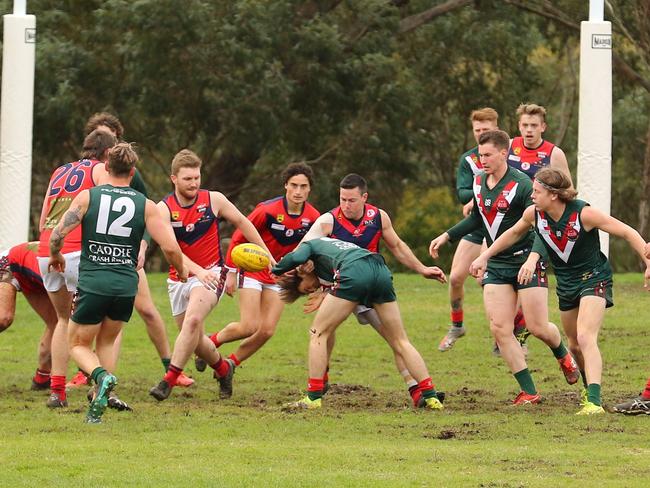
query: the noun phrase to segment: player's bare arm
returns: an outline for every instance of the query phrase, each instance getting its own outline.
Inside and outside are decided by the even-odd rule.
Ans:
[[[553,169],[557,169],[565,173],[569,178],[572,181],[567,159],[565,154],[563,150],[559,147],[555,146],[551,154],[550,165]]]
[[[309,230],[300,242],[304,242],[318,238],[323,237],[330,235],[333,229],[333,216],[330,212],[326,212],[318,217],[317,219]]]
[[[84,190],[74,198],[69,208],[52,232],[50,239],[50,259],[48,267],[60,272],[63,272],[65,268],[65,261],[60,252],[63,247],[65,237],[80,224],[88,208],[89,200],[89,194],[88,190]]]
[[[223,217],[242,232],[247,241],[258,245],[264,249],[269,255],[272,266],[277,264],[253,223],[248,220],[224,195],[219,192],[211,191],[210,194],[211,204],[214,212]]]
[[[385,211],[380,208],[380,213],[382,221],[382,238],[389,249],[399,262],[428,279],[435,279],[443,283],[447,281],[443,271],[436,267],[429,267],[424,265],[415,255],[410,248],[398,235],[394,229],[391,219]]]
[[[596,228],[614,236],[620,237],[626,240],[630,245],[640,256],[647,268],[650,267],[650,261],[645,255],[645,241],[635,229],[615,218],[591,206],[584,208],[581,214],[581,220],[586,231]]]
[[[159,209],[151,200],[147,200],[145,208],[145,220],[146,228],[150,235],[159,245],[168,262],[177,270],[180,281],[187,281],[187,270],[183,263],[183,255],[173,233],[169,219],[165,220]]]

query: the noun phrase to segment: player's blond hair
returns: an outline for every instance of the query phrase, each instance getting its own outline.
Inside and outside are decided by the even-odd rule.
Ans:
[[[188,149],[183,149],[174,156],[172,161],[171,168],[171,175],[177,175],[181,168],[201,168],[202,164],[202,160],[192,151]]]
[[[114,176],[127,176],[135,167],[138,160],[138,156],[131,143],[121,142],[109,149],[108,158],[109,163],[108,168],[109,173]]]
[[[543,122],[546,122],[546,111],[545,107],[536,104],[530,103],[523,103],[518,106],[516,113],[519,120],[522,115],[535,115],[540,116]]]
[[[566,203],[575,200],[578,193],[573,187],[571,180],[565,172],[550,167],[546,167],[539,170],[535,175],[535,180],[544,188],[552,193],[556,194],[561,202]]]
[[[476,122],[474,121],[483,122],[498,122],[498,112],[494,109],[490,107],[484,107],[479,109],[473,110],[470,115],[470,122]]]

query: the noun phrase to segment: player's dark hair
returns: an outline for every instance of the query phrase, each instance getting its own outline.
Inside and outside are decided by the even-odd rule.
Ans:
[[[547,190],[557,195],[559,200],[564,203],[568,203],[574,200],[578,193],[573,187],[569,176],[564,172],[550,167],[546,167],[539,170],[535,175],[535,179],[543,187]]]
[[[276,282],[280,288],[280,299],[286,303],[293,303],[303,294],[299,290],[299,286],[302,281],[302,277],[299,276],[297,272],[279,276],[276,280]]]
[[[483,132],[479,137],[478,144],[481,145],[491,143],[499,150],[508,150],[510,142],[510,138],[508,134],[504,131],[500,130],[494,130],[490,131]]]
[[[367,182],[362,176],[352,173],[345,176],[340,182],[339,187],[345,189],[350,189],[359,188],[361,194],[367,193]]]
[[[281,173],[281,177],[283,184],[287,184],[288,180],[297,175],[304,175],[308,179],[310,186],[313,186],[313,178],[314,174],[311,167],[305,163],[299,162],[294,163],[290,163]]]
[[[84,140],[81,158],[84,159],[100,160],[107,149],[109,149],[115,145],[117,141],[116,137],[111,133],[105,129],[95,129],[87,135]]]
[[[128,176],[136,165],[138,157],[131,143],[121,142],[112,147],[109,151],[108,156],[109,163],[108,167],[109,175],[121,177]]]
[[[121,139],[125,130],[117,117],[107,112],[100,112],[92,115],[88,120],[85,127],[85,134],[87,135],[96,129],[101,126],[106,126],[112,130],[117,138]]]

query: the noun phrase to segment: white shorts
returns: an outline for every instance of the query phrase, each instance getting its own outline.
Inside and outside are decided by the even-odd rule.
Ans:
[[[250,277],[240,274],[238,278],[238,288],[243,289],[253,289],[258,291],[271,290],[280,293],[281,289],[279,285],[275,283],[271,284],[265,283]]]
[[[49,292],[55,292],[59,290],[65,285],[68,292],[75,293],[77,290],[79,275],[79,266],[81,251],[76,251],[63,254],[65,261],[65,271],[62,273],[55,271],[48,271],[49,257],[37,257],[39,268],[43,281],[44,288]]]
[[[177,316],[183,314],[187,309],[191,291],[195,288],[204,286],[196,276],[191,276],[185,283],[178,281],[167,279],[168,289],[168,293],[173,316]],[[209,269],[214,273],[218,275],[219,279],[216,293],[219,300],[225,291],[225,278],[228,270],[224,266],[223,270],[220,266],[216,266]]]

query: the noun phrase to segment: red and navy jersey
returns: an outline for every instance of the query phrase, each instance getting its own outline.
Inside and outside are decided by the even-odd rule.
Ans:
[[[92,176],[94,167],[102,162],[95,160],[85,159],[65,164],[59,167],[53,172],[48,186],[49,191],[46,197],[46,205],[47,211],[45,223],[39,239],[38,256],[45,257],[49,255],[49,242],[51,233],[70,206],[74,198],[84,190],[96,186]],[[79,225],[65,237],[61,253],[67,253],[81,250],[81,235],[82,229]]]
[[[353,243],[372,252],[379,253],[379,244],[382,234],[382,224],[380,211],[377,207],[365,203],[363,217],[357,221],[353,221],[346,218],[339,206],[330,211],[333,216],[333,227],[330,236],[340,240]]]
[[[278,261],[295,248],[320,215],[319,211],[306,201],[300,214],[289,214],[286,197],[282,196],[259,203],[247,218],[253,223],[275,260]],[[248,241],[240,230],[236,230],[232,237],[227,255],[226,264],[231,267],[236,267],[230,257],[232,249],[237,245]],[[271,284],[275,283],[267,269],[257,272],[246,272],[245,275],[264,283]]]
[[[179,203],[175,193],[171,193],[162,199],[170,211],[171,225],[182,252],[191,260],[205,269],[209,269],[217,265],[222,265],[223,261],[220,246],[220,239],[218,226],[219,222],[211,207],[210,194],[209,190],[199,190],[196,199],[191,205],[184,207]],[[169,276],[171,280],[178,281],[178,275],[174,267],[170,265]]]
[[[542,139],[542,143],[536,148],[532,149],[525,147],[521,136],[513,138],[509,151],[507,161],[510,166],[523,172],[533,179],[537,171],[542,168],[550,165],[551,161],[551,154],[556,145]]]
[[[21,291],[26,294],[35,293],[46,293],[40,273],[37,258],[37,252],[39,245],[38,241],[27,242],[14,246],[7,252],[5,256],[0,257],[0,261],[6,260],[6,267],[9,268]]]

